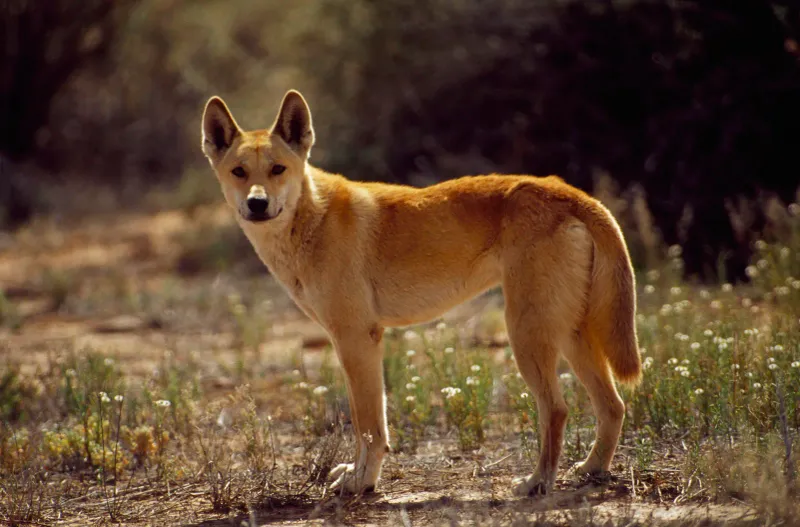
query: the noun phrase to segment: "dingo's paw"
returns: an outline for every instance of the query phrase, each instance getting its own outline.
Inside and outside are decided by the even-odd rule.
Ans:
[[[360,470],[358,475],[353,463],[348,464],[341,464],[331,470],[329,475],[331,479],[334,479],[329,488],[331,491],[342,492],[346,494],[350,494],[369,493],[374,491],[376,483],[364,481],[364,470]]]
[[[603,468],[596,461],[594,457],[593,457],[581,462],[577,463],[570,469],[570,473],[579,478],[589,475],[595,475],[604,472]]]
[[[593,456],[581,462],[575,464],[569,471],[570,478],[582,481],[588,480],[595,481],[605,481],[612,477],[611,476],[610,472],[604,468]]]
[[[535,475],[531,475],[526,477],[521,477],[515,478],[512,482],[514,495],[523,497],[545,495],[548,493],[552,486],[551,484],[549,485],[539,477]]]
[[[576,464],[568,471],[569,479],[578,484],[603,484],[615,479],[610,472],[590,462],[585,461]]]

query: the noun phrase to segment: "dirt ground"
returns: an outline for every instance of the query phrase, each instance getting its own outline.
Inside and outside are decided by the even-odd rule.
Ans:
[[[56,353],[93,348],[110,351],[131,384],[150,375],[161,364],[165,353],[191,350],[210,364],[232,363],[236,358],[231,346],[235,337],[229,325],[216,322],[214,305],[234,292],[270,301],[264,308],[264,324],[269,330],[259,352],[259,366],[264,372],[257,385],[269,389],[292,369],[299,349],[308,370],[318,368],[326,341],[323,332],[299,312],[266,272],[252,272],[254,256],[243,256],[248,272],[209,271],[181,272],[187,237],[206,229],[228,229],[229,216],[221,207],[206,207],[192,213],[168,212],[152,215],[95,218],[69,223],[53,219],[41,220],[15,234],[0,236],[0,286],[13,306],[17,323],[0,331],[3,364],[17,364],[30,375],[47,367]],[[517,443],[507,434],[491,438],[478,450],[465,455],[451,436],[424,441],[416,454],[393,453],[388,459],[379,493],[355,501],[326,496],[300,503],[252,504],[252,511],[213,512],[199,487],[192,484],[173,489],[174,496],[148,495],[146,486],[128,489],[131,496],[138,492],[141,497],[131,502],[142,511],[134,524],[218,526],[259,525],[327,525],[340,522],[352,525],[402,525],[579,524],[681,524],[755,522],[755,512],[743,503],[713,504],[694,502],[678,491],[679,460],[657,456],[653,471],[635,477],[625,469],[623,448],[610,481],[578,484],[561,478],[551,496],[535,499],[520,499],[510,496],[510,479],[526,471]],[[498,295],[488,295],[447,314],[448,323],[469,326],[500,302]],[[210,366],[201,380],[205,398],[220,397],[233,392],[237,382],[222,370]],[[89,494],[74,501],[77,513],[67,514],[60,524],[89,524],[93,515],[79,513],[103,501],[100,496]],[[282,408],[280,391],[273,397],[263,393],[263,410],[289,420],[296,409]],[[210,294],[212,306],[199,315],[195,303]],[[149,293],[158,301],[143,302],[141,292]],[[290,450],[294,441],[290,435],[282,439]],[[501,335],[477,335],[483,339],[503,339]]]

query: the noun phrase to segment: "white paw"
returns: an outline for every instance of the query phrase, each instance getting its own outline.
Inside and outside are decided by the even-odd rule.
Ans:
[[[341,464],[332,469],[329,474],[329,478],[334,479],[329,488],[331,491],[342,492],[346,494],[356,494],[374,491],[375,483],[366,481],[364,477],[364,469],[356,471],[354,463],[348,464]]]
[[[541,495],[546,495],[552,486],[543,481],[541,478],[535,475],[531,475],[526,477],[521,477],[515,478],[512,482],[514,495],[523,497]]]
[[[590,474],[596,473],[601,471],[600,467],[598,466],[590,460],[585,460],[585,461],[577,463],[573,465],[569,472],[575,476],[580,477]]]
[[[600,484],[608,482],[613,477],[610,472],[592,460],[588,460],[575,464],[569,471],[568,475],[570,480],[579,484],[591,483]]]
[[[577,463],[571,468],[569,472],[572,476],[580,478],[587,476],[594,476],[601,475],[608,472],[595,457],[590,457],[582,462]]]

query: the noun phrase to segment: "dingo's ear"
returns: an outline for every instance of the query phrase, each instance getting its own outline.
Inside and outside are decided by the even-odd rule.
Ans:
[[[203,116],[203,123],[202,130],[203,136],[202,147],[203,151],[211,161],[216,162],[220,160],[231,145],[233,141],[240,132],[239,128],[227,107],[221,98],[214,96],[207,102]]]
[[[302,95],[294,90],[290,90],[285,95],[279,112],[271,131],[280,137],[299,155],[305,159],[314,143],[314,134],[310,111],[306,102]]]

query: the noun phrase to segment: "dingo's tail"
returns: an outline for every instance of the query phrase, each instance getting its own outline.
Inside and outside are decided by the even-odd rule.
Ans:
[[[635,320],[636,304],[634,274],[625,243],[620,229],[610,212],[595,200],[590,204],[585,202],[578,214],[579,219],[584,222],[594,241],[593,267],[589,293],[586,327],[590,346],[606,358],[614,375],[620,382],[635,385],[640,381],[642,368],[636,333]]]

